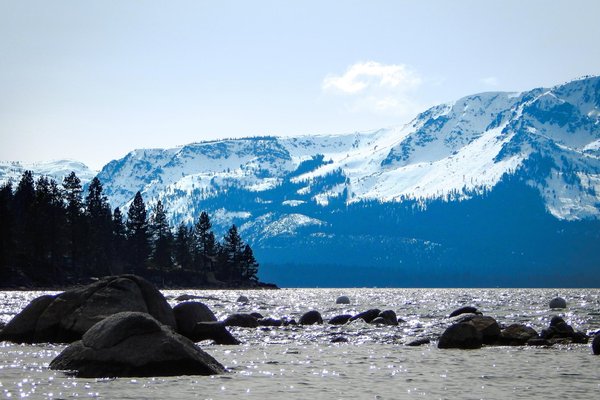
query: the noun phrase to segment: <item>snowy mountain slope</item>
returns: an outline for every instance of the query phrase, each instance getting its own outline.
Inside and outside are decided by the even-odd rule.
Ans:
[[[80,162],[72,160],[54,160],[56,161],[31,163],[13,162],[0,161],[0,182],[7,182],[11,180],[15,186],[21,178],[24,171],[29,170],[33,171],[35,180],[41,176],[46,176],[55,179],[58,183],[62,182],[63,178],[73,171],[80,179],[83,185],[88,182],[98,173],[92,170],[84,164]]]

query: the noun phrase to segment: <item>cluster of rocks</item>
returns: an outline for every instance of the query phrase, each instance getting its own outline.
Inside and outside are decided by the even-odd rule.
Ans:
[[[438,348],[444,349],[449,348],[472,349],[480,348],[484,345],[509,346],[520,346],[524,345],[537,346],[551,346],[555,344],[579,343],[583,344],[588,343],[589,337],[584,333],[576,330],[565,322],[562,317],[556,316],[552,318],[548,328],[543,330],[539,333],[531,327],[521,324],[512,324],[503,328],[493,317],[483,315],[473,307],[463,307],[451,313],[448,318],[455,318],[455,322],[445,330],[438,341]]]
[[[0,341],[6,340],[18,343],[71,343],[50,365],[51,369],[66,370],[79,377],[159,376],[176,375],[211,375],[225,372],[225,367],[197,346],[194,341],[209,338],[221,343],[239,343],[226,329],[224,325],[217,322],[213,313],[202,303],[181,303],[172,309],[164,297],[154,286],[144,279],[133,275],[122,275],[103,278],[92,284],[55,295],[45,295],[35,299],[9,322],[4,327],[0,333]],[[198,321],[206,324],[198,326]]]

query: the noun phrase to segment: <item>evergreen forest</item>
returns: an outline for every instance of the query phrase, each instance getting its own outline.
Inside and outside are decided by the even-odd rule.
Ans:
[[[255,287],[259,285],[257,275],[259,266],[249,245],[241,237],[233,224],[220,242],[215,236],[208,213],[202,212],[192,227],[182,223],[175,227],[169,225],[163,205],[159,200],[152,211],[147,209],[139,191],[127,210],[111,209],[100,180],[95,177],[89,184],[85,193],[79,178],[72,171],[60,184],[46,176],[34,180],[32,171],[25,171],[15,188],[11,181],[0,186],[0,287],[57,287],[88,282],[96,277],[127,273],[140,275],[163,287],[207,287],[211,288],[242,287]]]

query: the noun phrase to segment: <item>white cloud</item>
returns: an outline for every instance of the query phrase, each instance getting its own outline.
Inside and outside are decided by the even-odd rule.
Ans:
[[[354,112],[367,111],[382,114],[389,114],[407,118],[422,109],[414,97],[414,93],[421,85],[423,81],[418,73],[405,64],[383,64],[373,61],[355,63],[348,67],[346,71],[340,75],[331,74],[325,77],[322,84],[323,91],[330,94],[342,95],[351,99],[349,110]]]
[[[397,90],[408,90],[416,88],[421,84],[421,78],[407,66],[403,64],[392,64],[388,65],[379,63],[374,61],[367,61],[354,64],[347,68],[346,72],[342,75],[328,75],[323,82],[323,89],[327,91],[331,90],[349,94],[354,94],[364,91],[369,88],[387,88]]]

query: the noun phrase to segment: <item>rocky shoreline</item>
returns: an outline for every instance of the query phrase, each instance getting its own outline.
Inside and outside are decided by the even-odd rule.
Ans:
[[[392,310],[370,309],[352,314],[332,315],[325,319],[318,310],[310,310],[294,318],[287,317],[273,318],[260,312],[230,313],[219,321],[211,309],[201,301],[206,297],[186,294],[170,299],[178,303],[172,308],[158,289],[145,279],[132,275],[123,275],[103,278],[89,285],[77,288],[55,295],[45,295],[35,299],[0,330],[0,339],[20,343],[71,343],[51,364],[50,368],[60,370],[83,377],[194,375],[225,374],[225,368],[195,344],[209,339],[220,345],[236,345],[241,343],[235,335],[241,329],[256,329],[267,332],[278,327],[302,331],[304,326],[321,325],[333,327],[351,324],[367,324],[373,326],[402,326],[405,322]],[[548,326],[539,332],[525,324],[508,322],[503,326],[492,317],[485,315],[474,307],[466,305],[446,315],[444,324],[445,330],[441,335],[405,338],[402,343],[407,346],[419,346],[434,343],[441,349],[476,349],[485,346],[529,346],[550,347],[555,345],[592,343],[592,353],[600,354],[600,335],[596,332],[580,332],[558,315],[552,318]],[[327,339],[332,343],[352,342],[353,338],[340,330]],[[548,308],[564,309],[567,303],[562,299],[552,299]],[[339,296],[335,304],[350,304],[348,296]],[[249,304],[248,296],[239,295],[237,304]]]

